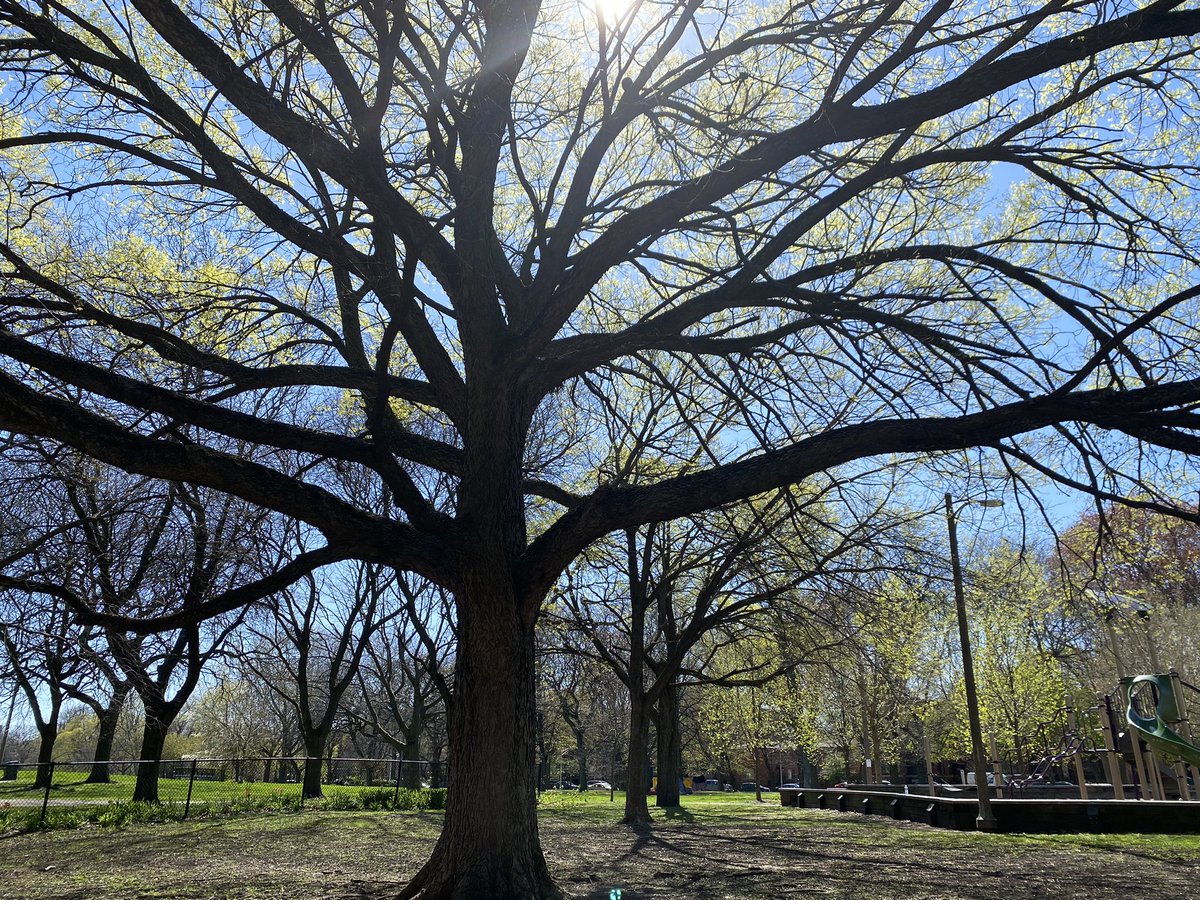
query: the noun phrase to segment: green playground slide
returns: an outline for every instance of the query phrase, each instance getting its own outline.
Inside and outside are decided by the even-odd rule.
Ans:
[[[1167,760],[1180,759],[1200,770],[1200,748],[1183,739],[1170,725],[1180,722],[1182,718],[1173,682],[1168,674],[1150,674],[1126,677],[1120,680],[1125,699],[1127,721],[1138,737]],[[1134,702],[1136,684],[1151,683],[1157,700],[1152,718],[1141,714]]]

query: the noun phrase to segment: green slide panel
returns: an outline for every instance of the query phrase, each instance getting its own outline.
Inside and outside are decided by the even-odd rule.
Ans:
[[[1182,718],[1171,677],[1164,674],[1130,676],[1120,680],[1125,694],[1127,721],[1138,737],[1167,759],[1179,758],[1200,770],[1200,748],[1183,739],[1168,723],[1178,723]],[[1157,699],[1153,718],[1143,716],[1134,704],[1135,685],[1148,683],[1154,686]]]

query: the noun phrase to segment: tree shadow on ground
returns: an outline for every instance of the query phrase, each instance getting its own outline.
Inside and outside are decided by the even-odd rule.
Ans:
[[[678,820],[690,823],[695,822],[695,816],[685,808],[681,807],[669,807],[664,810],[666,819],[671,820]]]

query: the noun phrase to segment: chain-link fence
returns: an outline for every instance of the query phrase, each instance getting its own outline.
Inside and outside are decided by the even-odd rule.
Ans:
[[[259,809],[298,809],[313,803],[336,809],[378,809],[439,808],[443,803],[440,767],[420,760],[335,758],[330,759],[262,757],[258,758],[187,759],[154,761],[64,762],[45,764],[8,763],[0,767],[0,810],[36,812],[38,828],[43,826],[52,812],[137,802],[170,808],[169,812],[184,818],[194,814]]]

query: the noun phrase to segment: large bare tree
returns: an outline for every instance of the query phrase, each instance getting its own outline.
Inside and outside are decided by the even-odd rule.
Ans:
[[[1177,2],[807,2],[773,5],[744,0],[440,3],[134,0],[117,8],[68,0],[0,0],[5,204],[0,428],[50,437],[133,473],[220,490],[302,523],[328,541],[263,580],[188,609],[110,627],[154,630],[259,598],[320,565],[350,557],[413,571],[453,592],[458,626],[446,823],[432,857],[408,890],[426,897],[558,897],[538,842],[534,795],[534,626],[547,591],[578,552],[601,535],[743,499],[864,458],[989,446],[1012,464],[1102,492],[1139,473],[1135,439],[1164,448],[1145,463],[1196,450],[1196,240],[1187,195],[1195,188],[1192,74],[1200,13]],[[690,462],[633,478],[622,462],[624,439],[665,416],[677,420],[663,457]],[[389,512],[366,510],[341,488],[347,470],[367,472],[391,492]],[[612,396],[645,379],[668,387],[666,404],[625,417]]]

